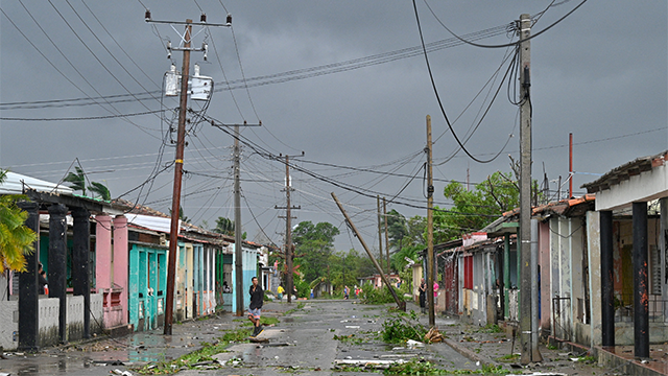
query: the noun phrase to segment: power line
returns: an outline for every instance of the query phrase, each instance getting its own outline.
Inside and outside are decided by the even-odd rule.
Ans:
[[[451,30],[440,20],[432,9],[429,5],[426,0],[424,0],[425,4],[439,24],[444,28],[452,35],[456,38],[463,43],[477,47],[486,48],[503,48],[513,46],[517,46],[521,43],[520,41],[511,43],[495,45],[487,45],[475,43],[460,36],[456,34]],[[583,0],[580,4],[553,23],[541,31],[534,34],[524,40],[524,41],[528,41],[537,37],[547,31],[561,22],[573,13],[583,5],[588,0]],[[540,13],[541,17],[545,11]],[[414,5],[415,8],[415,1],[413,1]]]
[[[421,55],[423,46],[415,46],[354,59],[314,67],[295,70],[243,79],[238,79],[222,82],[215,91],[233,90],[248,87],[254,87],[286,82],[357,69],[372,66]],[[49,103],[59,103],[59,106],[77,106],[90,105],[96,103],[79,103],[95,99],[108,99],[110,104],[137,100],[133,96],[137,97],[154,94],[159,91],[152,91],[145,93],[126,94],[83,98],[76,98],[46,101],[28,101],[0,103],[0,107],[11,106],[12,109],[19,109],[23,106],[37,105],[44,106]],[[506,33],[507,25],[499,26],[466,34],[471,40],[475,40],[488,38]],[[426,48],[430,52],[462,45],[463,43],[454,38],[450,38],[426,44]]]
[[[0,117],[0,120],[15,121],[73,121],[92,120],[96,120],[116,118],[122,118],[140,116],[152,114],[161,113],[168,110],[154,110],[152,111],[147,111],[138,113],[126,114],[110,115],[100,116],[78,117],[47,118],[29,118],[7,117]]]

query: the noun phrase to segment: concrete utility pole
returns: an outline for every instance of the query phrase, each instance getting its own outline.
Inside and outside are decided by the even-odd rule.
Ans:
[[[150,11],[146,10],[145,19],[146,23],[155,23],[175,25],[185,25],[185,35],[180,35],[182,46],[178,47],[168,46],[169,54],[173,50],[183,50],[183,59],[179,108],[175,163],[170,228],[167,285],[165,300],[165,318],[164,335],[172,335],[174,297],[176,265],[176,256],[178,245],[179,218],[185,139],[185,130],[188,96],[189,92],[188,88],[191,51],[206,51],[206,44],[201,48],[191,48],[192,34],[192,20],[188,19],[184,22],[160,21],[151,20]],[[206,15],[202,14],[199,26],[231,26],[231,15],[227,15],[227,24],[211,24],[206,22]]]
[[[537,314],[532,316],[532,285],[537,282],[537,275],[533,275],[532,271],[536,269],[531,266],[538,261],[531,258],[531,210],[531,187],[532,143],[530,84],[530,40],[531,19],[529,14],[520,15],[519,31],[520,43],[520,101],[521,105],[520,112],[520,149],[521,153],[520,170],[520,276],[520,307],[521,359],[522,365],[541,361],[542,357],[538,349],[537,337],[533,335],[532,326],[532,319],[537,320]]]
[[[377,213],[378,225],[379,247],[379,258],[381,267],[382,267],[383,259],[383,240],[382,235],[381,216],[380,197],[381,196],[377,195]],[[385,273],[389,275],[389,269],[385,269]]]
[[[385,237],[385,245],[387,256],[387,267],[388,275],[390,272],[390,248],[389,243],[388,228],[387,215],[386,204],[386,200],[384,196],[383,198],[383,211],[384,215]]]
[[[434,264],[433,231],[433,195],[434,191],[432,169],[432,139],[431,118],[428,114],[426,118],[427,130],[427,144],[426,148],[427,156],[427,295],[429,310],[429,325],[433,327],[435,324],[435,309],[434,292],[433,288],[434,282]]]
[[[241,154],[239,141],[240,133],[239,125],[234,125],[234,194],[235,216],[234,222],[235,226],[235,280],[236,316],[242,316],[244,312],[243,272],[243,257],[242,240],[241,211],[240,176],[240,154]]]
[[[285,155],[286,177],[286,182],[285,186],[286,198],[286,207],[281,207],[275,206],[275,209],[286,209],[286,219],[285,256],[287,272],[286,278],[287,286],[287,302],[292,303],[291,295],[292,297],[294,283],[293,282],[293,248],[291,234],[292,227],[291,220],[296,217],[291,217],[291,209],[301,209],[301,206],[291,206],[290,192],[292,191],[289,169],[289,156]],[[303,151],[300,156],[304,155]]]

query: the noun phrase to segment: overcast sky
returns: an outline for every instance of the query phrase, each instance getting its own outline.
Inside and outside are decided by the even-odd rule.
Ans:
[[[555,199],[559,177],[568,179],[568,134],[574,133],[574,193],[582,194],[581,185],[630,160],[668,150],[667,105],[667,1],[588,1],[563,21],[557,22],[582,0],[416,1],[433,77],[446,112],[457,134],[477,160],[500,156],[489,163],[478,163],[459,150],[440,110],[430,80],[412,2],[369,0],[310,1],[119,0],[112,2],[0,0],[0,167],[57,183],[77,164],[84,168],[90,180],[106,183],[114,195],[168,212],[171,202],[175,133],[169,133],[170,124],[175,127],[177,100],[161,95],[163,75],[171,67],[165,45],[178,46],[184,27],[144,22],[145,6],[155,21],[198,21],[203,11],[209,23],[224,23],[227,12],[233,15],[233,28],[194,26],[193,46],[209,45],[207,62],[201,52],[193,52],[190,61],[215,80],[215,92],[209,104],[190,100],[193,111],[185,157],[182,207],[194,224],[214,226],[217,216],[233,218],[232,179],[232,136],[205,122],[196,123],[202,114],[226,124],[246,122],[263,126],[242,128],[242,225],[251,240],[263,232],[279,245],[286,225],[275,206],[285,206],[285,166],[266,154],[306,155],[294,159],[292,205],[301,206],[294,221],[328,221],[340,228],[337,250],[361,249],[356,239],[351,237],[329,192],[337,193],[368,244],[377,244],[375,194],[397,199],[387,207],[409,216],[426,214],[422,167],[425,161],[426,115],[432,116],[437,206],[450,207],[441,192],[449,180],[477,183],[496,171],[510,172],[508,155],[519,157],[518,109],[513,85],[504,84],[495,96],[514,53],[513,48],[480,48],[458,42],[442,25],[459,35],[485,45],[501,45],[518,41],[511,27],[523,12],[533,16],[532,34],[559,23],[531,41],[531,101],[533,109],[533,178],[542,182],[546,173]],[[180,70],[183,53],[174,50],[170,59]],[[125,195],[160,171],[150,183]],[[494,104],[479,123],[490,102]]]

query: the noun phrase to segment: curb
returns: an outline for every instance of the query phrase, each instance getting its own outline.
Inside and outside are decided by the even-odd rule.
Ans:
[[[447,338],[445,338],[443,342],[449,346],[460,354],[464,356],[473,361],[480,362],[481,365],[492,366],[497,366],[501,364],[493,360],[489,357],[475,352],[465,347],[461,346],[457,343]]]

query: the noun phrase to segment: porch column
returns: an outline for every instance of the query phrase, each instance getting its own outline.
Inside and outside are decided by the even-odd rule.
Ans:
[[[129,289],[128,282],[128,235],[127,218],[121,215],[113,218],[113,266],[113,283],[123,288],[120,297],[120,304],[122,308],[121,312],[124,312],[121,316],[120,324],[127,324],[128,322],[128,293]]]
[[[21,202],[17,205],[29,214],[24,224],[37,234],[37,238],[33,245],[31,254],[25,255],[26,265],[26,271],[19,274],[19,300],[18,304],[19,316],[18,349],[22,351],[36,351],[38,347],[39,313],[38,284],[38,268],[40,244],[39,241],[39,216],[37,203],[31,202]]]
[[[83,338],[90,338],[90,212],[82,208],[74,208],[72,211],[74,221],[73,228],[73,241],[72,270],[73,292],[75,296],[82,295],[84,308],[83,317]]]
[[[61,343],[67,343],[67,293],[66,289],[67,285],[67,229],[66,216],[68,208],[61,204],[53,204],[48,209],[50,217],[49,222],[49,251],[48,274],[49,298],[59,298],[59,337]]]
[[[648,269],[647,265],[648,261],[647,224],[647,202],[634,202],[632,207],[633,243],[633,251],[632,256],[633,264],[634,286],[634,356],[641,358],[649,358],[649,324],[648,301]]]
[[[602,347],[611,347],[615,346],[614,325],[614,284],[613,253],[613,238],[612,211],[600,211],[600,252],[601,274],[601,283],[602,333]]]

